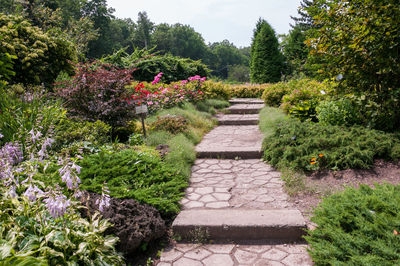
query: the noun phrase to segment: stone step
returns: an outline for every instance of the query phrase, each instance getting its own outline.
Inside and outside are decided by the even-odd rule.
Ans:
[[[228,101],[232,104],[264,104],[264,101],[262,99],[254,98],[234,98]]]
[[[257,125],[250,125],[246,126],[219,126],[215,128],[210,132],[204,136],[202,142],[196,146],[197,158],[218,158],[233,159],[237,158],[248,159],[258,159],[262,157],[262,142],[263,136]]]
[[[219,125],[257,125],[259,121],[259,115],[257,114],[225,114],[223,115],[217,115],[217,120],[218,118]]]
[[[263,241],[267,242],[276,241],[288,243],[292,241],[300,241],[305,233],[306,225],[305,221],[299,210],[290,209],[276,210],[237,209],[207,209],[185,210],[181,211],[173,223],[172,227],[174,235],[183,241],[190,241],[201,236],[208,240],[227,243],[231,242],[238,243],[249,241]]]
[[[226,109],[228,113],[233,114],[258,114],[263,107],[264,109],[265,105],[263,104],[235,104]]]

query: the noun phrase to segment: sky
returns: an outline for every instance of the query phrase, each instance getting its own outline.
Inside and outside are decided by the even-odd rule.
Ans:
[[[136,22],[138,12],[146,11],[150,20],[156,24],[165,23],[172,24],[179,23],[193,27],[195,31],[199,32],[205,40],[206,44],[216,42],[222,41],[226,39],[233,43],[238,47],[250,46],[253,32],[258,18],[262,17],[273,27],[278,34],[285,34],[289,32],[292,21],[290,16],[297,16],[297,9],[300,4],[301,0],[107,0],[108,6],[115,9],[114,15],[119,18],[130,18]]]

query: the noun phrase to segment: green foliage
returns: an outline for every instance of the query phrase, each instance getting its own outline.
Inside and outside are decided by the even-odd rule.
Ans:
[[[259,127],[261,131],[265,137],[273,135],[275,131],[275,129],[279,124],[284,122],[287,117],[283,112],[281,109],[276,108],[267,106],[260,111],[259,116]]]
[[[5,136],[0,141],[0,143],[4,143],[14,140],[25,144],[25,139],[28,137],[29,131],[33,128],[34,124],[40,121],[41,128],[40,130],[42,134],[44,134],[52,129],[52,125],[56,124],[61,120],[65,118],[66,112],[61,106],[60,102],[49,99],[43,91],[43,88],[39,87],[28,89],[23,86],[18,85],[12,86],[7,85],[6,87],[0,88],[0,133]]]
[[[321,75],[325,77],[335,77],[341,73],[344,77],[341,85],[350,89],[360,91],[377,91],[383,98],[387,97],[388,90],[400,88],[400,61],[399,54],[400,44],[398,40],[400,36],[400,7],[397,0],[380,1],[374,0],[357,0],[349,2],[344,0],[316,0],[314,5],[306,9],[307,13],[314,17],[315,23],[318,28],[310,32],[311,37],[308,41],[312,48],[311,52],[314,56],[322,58],[321,69]]]
[[[140,145],[144,144],[144,139],[143,135],[136,133],[134,133],[130,135],[128,140],[128,144],[134,146]]]
[[[227,87],[227,85],[221,82],[216,82],[212,80],[208,80],[203,83],[204,86],[204,90],[207,98],[212,99],[222,99],[226,100],[230,98],[230,93]]]
[[[297,120],[290,119],[283,122],[276,128],[273,134],[264,139],[264,158],[274,166],[291,168],[291,169],[307,171],[321,169],[331,169],[335,170],[344,169],[369,169],[373,164],[375,159],[398,160],[400,155],[398,152],[400,147],[400,141],[394,135],[380,131],[355,126],[350,128],[337,126],[332,126],[328,125],[324,126],[317,123],[307,122],[301,122]]]
[[[165,215],[171,215],[179,212],[179,201],[183,194],[183,189],[187,186],[187,182],[184,176],[176,172],[174,168],[163,163],[159,157],[154,155],[129,149],[111,153],[103,152],[85,157],[80,163],[82,169],[80,177],[82,181],[81,187],[90,191],[101,193],[104,182],[108,184],[111,196],[119,198],[132,198],[145,203],[152,205]]]
[[[55,129],[55,134],[54,138],[55,142],[54,146],[59,148],[73,143],[74,142],[89,142],[97,146],[100,146],[109,142],[110,141],[111,127],[103,122],[99,121],[94,122],[73,120],[65,118],[59,122]]]
[[[155,131],[164,130],[171,133],[171,134],[175,134],[183,132],[187,130],[187,122],[185,118],[181,116],[171,115],[166,115],[160,117],[158,116],[156,121],[155,121],[149,125],[150,129]]]
[[[290,93],[292,90],[287,82],[280,82],[270,86],[265,89],[262,95],[262,98],[266,104],[267,105],[273,107],[278,107],[281,105],[282,101],[282,97]]]
[[[196,158],[196,154],[195,150],[194,141],[182,134],[178,134],[167,142],[170,149],[165,158],[165,162],[172,167],[176,168],[180,174],[184,175],[185,177],[189,178],[191,173],[191,168]]]
[[[48,83],[52,83],[61,71],[72,73],[73,67],[70,63],[76,60],[76,52],[73,44],[55,32],[50,35],[43,32],[37,27],[33,26],[21,16],[8,15],[0,14],[0,36],[1,34],[0,44],[7,54],[17,57],[14,61],[14,67],[15,75],[13,79],[13,83],[35,84]]]
[[[281,106],[283,110],[291,116],[299,119],[302,121],[309,119],[316,121],[316,108],[321,100],[325,97],[326,93],[328,93],[330,89],[329,85],[315,81],[315,80],[304,79],[302,80],[294,80],[289,83],[289,87],[292,89],[290,94],[283,96]]]
[[[349,126],[360,123],[356,109],[350,99],[343,98],[335,101],[331,100],[332,101],[324,101],[319,104],[316,109],[318,121],[324,125],[337,125],[341,126],[342,125]]]
[[[217,110],[229,107],[230,105],[230,103],[228,101],[215,99],[209,99],[199,102],[196,103],[196,107],[199,111],[203,112],[207,112],[213,115],[217,113],[216,109]]]
[[[114,246],[119,239],[112,236],[104,236],[104,231],[112,225],[97,214],[89,221],[80,217],[78,213],[67,213],[63,219],[52,220],[43,204],[36,204],[31,202],[25,197],[18,197],[12,198],[9,193],[2,194],[0,201],[1,210],[0,215],[1,222],[0,229],[0,260],[3,265],[45,265],[90,264],[94,265],[115,264],[123,263],[122,257],[116,252]]]
[[[400,186],[388,185],[390,184],[380,185],[376,184],[374,189],[366,185],[361,185],[359,189],[349,187],[344,191],[326,198],[314,211],[314,215],[311,220],[317,224],[316,229],[308,231],[309,235],[305,237],[310,246],[309,252],[316,265],[396,265],[400,263],[400,238],[398,233],[400,226]]]
[[[274,29],[269,25],[267,21],[261,19],[257,24],[256,28],[252,42],[251,48],[250,67],[250,78],[251,82],[256,83],[261,83],[278,82],[281,78],[281,74],[283,70],[283,56],[279,49],[279,44]]]
[[[292,28],[289,33],[283,40],[281,44],[283,48],[283,53],[288,64],[287,69],[288,74],[291,75],[299,73],[304,72],[304,66],[309,52],[307,47],[305,43],[306,36],[300,25],[297,25]]]
[[[263,94],[264,90],[270,86],[270,84],[253,84],[245,83],[247,84],[235,85],[228,85],[229,95],[233,98],[261,98],[262,94]]]
[[[142,81],[152,82],[157,74],[161,72],[163,73],[162,79],[164,83],[168,83],[181,80],[185,80],[189,77],[199,75],[203,77],[207,76],[209,71],[207,67],[199,61],[195,61],[190,59],[173,56],[169,54],[163,55],[157,55],[152,53],[152,50],[148,51],[144,50],[136,50],[131,54],[126,53],[123,48],[112,55],[105,57],[101,59],[102,62],[111,64],[119,68],[130,69],[134,69],[132,75],[135,80]]]
[[[250,80],[250,76],[249,67],[245,65],[230,65],[228,69],[228,80],[234,82],[249,82]]]

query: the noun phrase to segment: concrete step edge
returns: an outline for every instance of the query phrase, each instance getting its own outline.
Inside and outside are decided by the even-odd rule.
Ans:
[[[198,234],[203,234],[207,240],[224,241],[228,242],[233,241],[241,242],[246,241],[263,241],[267,242],[274,241],[288,242],[293,241],[301,241],[303,235],[305,235],[306,224],[304,219],[299,210],[259,210],[227,209],[220,210],[210,209],[203,209],[201,210],[185,210],[180,213],[173,223],[172,228],[175,235],[184,242],[190,242],[191,238],[198,237]]]

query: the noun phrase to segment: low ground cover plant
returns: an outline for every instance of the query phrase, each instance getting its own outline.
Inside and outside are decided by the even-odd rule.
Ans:
[[[308,231],[309,235],[305,237],[310,246],[309,252],[316,265],[396,265],[400,263],[400,209],[399,205],[400,199],[400,186],[386,184],[384,185],[377,185],[373,188],[362,184],[359,189],[349,187],[344,191],[333,195],[323,200],[315,210],[314,215],[311,219],[318,226],[313,230]]]
[[[113,152],[102,152],[87,156],[79,162],[82,169],[80,176],[82,183],[81,188],[90,191],[101,193],[104,183],[107,183],[112,197],[121,198],[132,198],[145,203],[155,206],[163,215],[173,215],[179,211],[179,201],[183,194],[183,190],[188,183],[185,177],[177,172],[174,168],[163,163],[160,157],[155,155],[130,149]]]
[[[367,169],[371,167],[375,159],[396,160],[400,159],[400,141],[392,134],[376,130],[373,130],[358,126],[350,127],[323,125],[311,122],[303,122],[293,119],[288,119],[277,126],[273,134],[264,139],[264,159],[274,166],[291,168],[296,170],[307,171],[323,169],[331,169],[335,170],[348,169]]]

